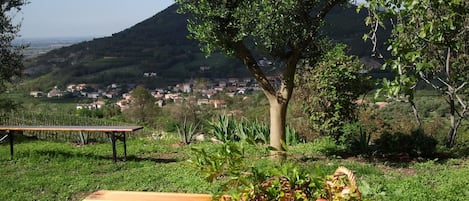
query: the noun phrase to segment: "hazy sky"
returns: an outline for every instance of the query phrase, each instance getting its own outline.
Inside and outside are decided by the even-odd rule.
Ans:
[[[107,36],[130,27],[150,17],[174,3],[174,0],[29,0],[30,3],[23,7],[22,11],[15,16],[16,21],[22,20],[22,24],[20,34],[22,38],[51,37],[99,36]]]

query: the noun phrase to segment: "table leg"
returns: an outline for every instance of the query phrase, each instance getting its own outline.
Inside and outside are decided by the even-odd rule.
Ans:
[[[126,140],[126,135],[124,131],[122,134],[122,138],[124,149],[124,160],[126,160],[127,155]]]
[[[13,160],[14,146],[14,131],[7,131],[8,139],[9,137],[10,150],[11,160]]]
[[[117,139],[115,132],[111,132],[111,140],[113,155],[113,161],[116,162],[117,162],[116,151],[116,137]]]

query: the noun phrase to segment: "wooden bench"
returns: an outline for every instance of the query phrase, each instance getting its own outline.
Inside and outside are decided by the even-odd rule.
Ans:
[[[174,193],[147,192],[127,191],[117,191],[101,190],[93,193],[86,197],[83,201],[212,201],[212,196],[208,194],[196,194]]]
[[[127,155],[126,140],[126,133],[134,132],[143,128],[142,126],[0,126],[0,131],[6,131],[7,135],[9,139],[11,159],[13,160],[14,144],[14,137],[15,133],[21,133],[25,131],[50,131],[73,132],[102,132],[107,133],[110,137],[112,146],[113,156],[113,161],[115,162],[117,161],[116,152],[116,140],[118,139],[123,142],[124,150],[124,161]]]

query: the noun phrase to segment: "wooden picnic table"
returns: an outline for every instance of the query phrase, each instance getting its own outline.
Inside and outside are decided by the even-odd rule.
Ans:
[[[102,132],[107,133],[110,137],[112,146],[113,156],[113,161],[115,162],[117,161],[116,152],[116,140],[118,139],[123,142],[124,150],[124,161],[127,155],[126,140],[126,133],[130,133],[144,128],[141,126],[0,126],[0,131],[6,131],[7,135],[9,139],[11,159],[13,159],[14,145],[14,137],[15,133],[21,133],[25,131],[50,131],[73,132]]]

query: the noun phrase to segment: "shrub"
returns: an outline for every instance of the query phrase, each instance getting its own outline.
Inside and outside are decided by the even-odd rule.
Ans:
[[[345,146],[341,145],[338,144],[335,139],[334,139],[330,136],[325,136],[315,139],[312,143],[308,143],[314,148],[310,151],[312,151],[320,153],[327,155],[334,155],[343,152],[346,148]]]
[[[392,134],[386,133],[380,136],[375,142],[377,153],[379,153],[386,156],[403,154],[407,154],[414,157],[430,157],[435,155],[436,149],[437,141],[433,138],[424,134],[423,132],[417,130],[408,135],[402,133],[398,133]]]
[[[343,129],[344,137],[342,138],[340,143],[347,147],[352,153],[357,154],[363,154],[368,155],[371,153],[371,149],[370,145],[371,141],[371,132],[367,132],[367,131],[363,129],[363,125],[361,123],[357,122],[356,123],[344,124]]]
[[[215,191],[220,194],[229,194],[235,200],[244,200],[248,201],[255,200],[314,200],[320,198],[326,198],[330,200],[361,200],[360,194],[353,173],[347,169],[340,166],[332,176],[325,176],[319,167],[316,167],[316,172],[309,174],[299,166],[293,163],[288,163],[276,164],[271,161],[257,167],[245,153],[245,144],[241,143],[228,142],[215,148],[214,152],[210,152],[204,149],[198,148],[194,148],[194,158],[191,163],[208,181],[221,183],[221,189]]]

